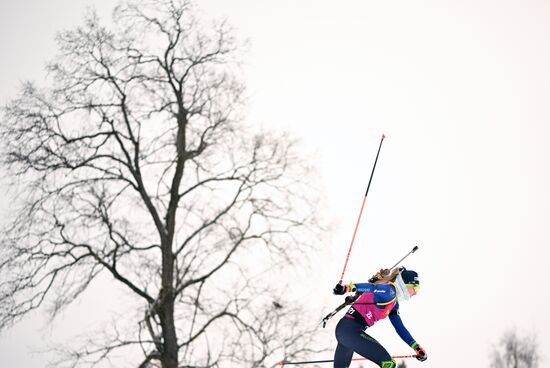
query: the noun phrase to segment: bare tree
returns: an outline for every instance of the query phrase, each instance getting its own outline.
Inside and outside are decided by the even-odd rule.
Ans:
[[[499,345],[494,347],[492,351],[492,355],[491,368],[537,368],[539,365],[540,356],[538,350],[538,346],[535,335],[525,336],[526,337],[519,336],[515,330],[512,330],[505,333],[501,339]]]
[[[122,356],[129,367],[261,367],[273,365],[277,358],[307,356],[313,332],[299,322],[308,315],[290,301],[279,280],[282,270],[309,250],[317,229],[307,167],[296,150],[294,142],[284,135],[256,132],[242,123],[241,111],[244,87],[238,76],[242,48],[225,22],[203,29],[188,0],[155,0],[124,3],[115,9],[112,27],[104,26],[95,14],[89,14],[81,27],[58,34],[59,55],[48,67],[52,81],[51,88],[42,90],[27,82],[18,97],[5,107],[1,125],[3,161],[19,191],[20,207],[3,233],[0,260],[0,329],[8,327],[36,308],[47,306],[53,317],[84,293],[100,274],[108,274],[135,299],[135,309],[119,319],[101,336],[91,334],[85,346],[64,349],[58,366],[92,366]]]

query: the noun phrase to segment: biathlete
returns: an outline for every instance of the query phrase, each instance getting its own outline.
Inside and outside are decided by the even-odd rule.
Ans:
[[[334,368],[349,368],[354,352],[372,361],[382,368],[394,368],[396,364],[387,351],[378,341],[364,331],[378,321],[388,317],[401,339],[416,351],[416,358],[420,361],[425,361],[427,357],[426,351],[418,344],[405,327],[399,315],[399,303],[409,299],[417,293],[419,286],[418,274],[414,271],[403,268],[398,268],[392,271],[382,270],[370,279],[368,283],[351,283],[347,285],[337,284],[333,290],[335,295],[342,295],[348,292],[357,292],[358,296],[342,319],[337,324],[335,334],[338,342],[334,357]]]

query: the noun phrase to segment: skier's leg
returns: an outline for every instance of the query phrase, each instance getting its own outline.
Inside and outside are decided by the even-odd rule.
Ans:
[[[334,358],[334,368],[348,368],[351,362],[354,352],[353,350],[349,349],[343,345],[339,343],[338,344],[335,351]]]
[[[351,363],[354,351],[346,346],[340,341],[347,341],[355,335],[357,335],[360,329],[355,328],[356,323],[346,318],[342,318],[337,325],[335,332],[336,337],[338,342],[335,352],[334,357],[334,368],[348,368]]]
[[[354,351],[375,363],[382,368],[394,368],[396,364],[384,347],[375,339],[360,329],[359,333],[347,334],[342,334],[338,340],[340,344],[345,345],[345,347]]]

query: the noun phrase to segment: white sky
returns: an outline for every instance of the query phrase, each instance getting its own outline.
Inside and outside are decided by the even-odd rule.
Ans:
[[[419,271],[422,285],[419,295],[402,307],[402,319],[415,338],[429,351],[427,363],[409,362],[411,367],[487,367],[490,348],[508,328],[516,327],[522,333],[538,333],[544,368],[550,365],[550,304],[548,267],[550,238],[550,2],[539,0],[474,0],[316,1],[204,0],[200,4],[206,16],[226,16],[241,36],[249,38],[252,46],[247,67],[251,99],[249,121],[294,132],[315,155],[326,193],[326,216],[335,220],[335,232],[312,272],[319,276],[305,282],[319,295],[321,316],[341,301],[329,294],[332,287],[338,281],[381,134],[387,134],[345,279],[363,281],[380,266],[390,266],[415,245],[421,248],[404,264]],[[0,103],[16,92],[19,80],[32,79],[43,82],[43,63],[55,54],[54,31],[78,24],[85,6],[92,3],[106,16],[112,1],[58,0],[0,1]],[[42,359],[28,356],[28,346],[42,341],[33,319],[0,336],[0,357],[14,367],[43,368]],[[386,321],[369,331],[394,354],[410,353]],[[333,341],[334,320],[323,333]]]

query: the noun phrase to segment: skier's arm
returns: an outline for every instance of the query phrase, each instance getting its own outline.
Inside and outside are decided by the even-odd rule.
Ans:
[[[373,285],[369,283],[364,283],[356,284],[352,282],[349,283],[344,285],[340,283],[336,285],[333,289],[333,294],[338,295],[342,295],[351,292],[367,292],[372,290],[374,286],[375,285]]]
[[[389,317],[390,320],[397,333],[405,343],[407,343],[410,347],[414,349],[418,345],[407,329],[405,327],[399,315],[398,310],[395,309],[390,312]]]
[[[358,284],[354,284],[355,288],[354,292],[355,291],[363,293],[366,292],[370,292],[373,290],[374,286],[373,284],[369,283],[356,283]]]

